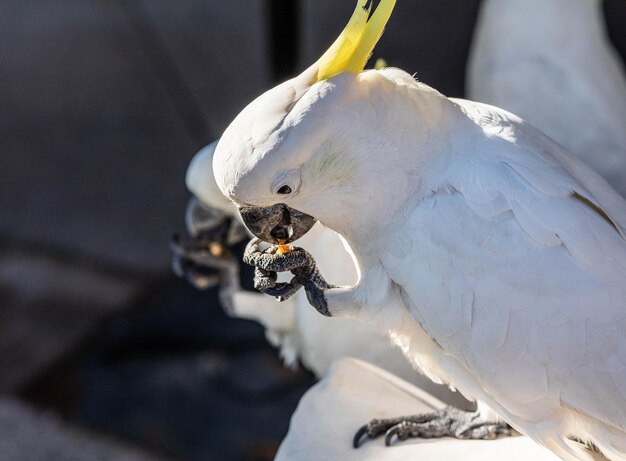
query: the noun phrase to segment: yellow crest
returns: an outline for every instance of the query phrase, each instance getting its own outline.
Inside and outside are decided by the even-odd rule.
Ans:
[[[334,43],[318,61],[318,69],[316,81],[328,79],[345,71],[356,72],[362,72],[376,44],[380,38],[395,6],[396,0],[382,0],[372,15],[373,0],[358,0],[355,10],[348,24]]]

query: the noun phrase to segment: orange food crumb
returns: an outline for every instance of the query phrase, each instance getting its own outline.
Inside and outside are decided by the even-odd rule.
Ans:
[[[211,243],[209,246],[209,251],[213,257],[219,257],[223,255],[224,249],[222,245],[218,243]]]
[[[278,245],[278,250],[276,251],[280,254],[286,254],[292,251],[292,247],[289,245],[284,245],[280,244],[282,245]]]

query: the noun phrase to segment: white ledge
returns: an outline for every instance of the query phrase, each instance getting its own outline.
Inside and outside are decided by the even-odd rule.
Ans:
[[[427,393],[379,368],[358,360],[349,358],[340,360],[333,365],[326,377],[305,394],[292,418],[289,431],[274,461],[324,461],[328,460],[357,461],[455,460],[474,461],[559,461],[557,456],[525,437],[519,436],[489,441],[463,441],[450,438],[435,440],[412,440],[396,443],[387,449],[382,438],[366,442],[358,450],[352,449],[352,438],[357,429],[371,419],[393,417],[429,412],[444,407],[443,403]]]

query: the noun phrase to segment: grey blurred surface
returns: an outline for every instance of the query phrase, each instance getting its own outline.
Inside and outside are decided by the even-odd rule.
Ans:
[[[189,90],[192,100],[208,123],[207,133],[211,141],[219,136],[233,119],[251,100],[270,87],[272,72],[269,61],[269,48],[267,37],[267,1],[229,0],[225,2],[194,0],[175,1],[167,0],[144,0],[145,10],[157,28],[167,50]]]
[[[462,96],[464,92],[464,78],[467,57],[480,0],[417,0],[403,1],[399,0],[389,24],[374,52],[373,58],[384,58],[390,66],[399,67],[411,73],[415,73],[418,79],[434,87],[448,96]],[[302,52],[300,58],[302,68],[314,62],[330,45],[344,27],[354,8],[355,0],[302,0]]]
[[[199,461],[270,461],[287,430],[290,416],[301,396],[314,383],[314,378],[302,369],[296,371],[285,368],[274,349],[267,344],[261,324],[228,318],[217,304],[217,291],[197,292],[184,281],[172,277],[158,281],[135,305],[133,310],[110,319],[106,326],[68,360],[48,372],[20,392],[21,397],[63,415],[71,421],[127,440],[180,460]]]
[[[60,246],[153,273],[166,270],[169,257],[167,242],[173,230],[179,228],[187,194],[184,187],[184,170],[195,151],[213,139],[246,102],[269,85],[264,49],[262,3],[234,0],[228,2],[131,0],[109,1],[89,0],[77,1],[6,0],[0,6],[0,161],[3,192],[0,196],[0,232]]]
[[[0,392],[14,391],[71,352],[91,335],[95,334],[102,319],[120,312],[134,300],[141,288],[139,281],[126,276],[116,275],[89,265],[66,260],[31,248],[13,246],[0,251]]]
[[[27,461],[155,461],[164,459],[144,453],[138,449],[133,448],[107,437],[69,426],[56,417],[38,412],[14,400],[0,398],[0,455],[0,459],[10,461],[14,460]]]

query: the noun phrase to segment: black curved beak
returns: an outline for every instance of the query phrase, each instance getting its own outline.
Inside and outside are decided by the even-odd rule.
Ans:
[[[317,221],[314,217],[289,207],[284,204],[278,204],[267,207],[243,207],[239,209],[240,214],[244,223],[250,232],[265,242],[276,244],[287,244],[292,242],[303,236],[314,226]]]

